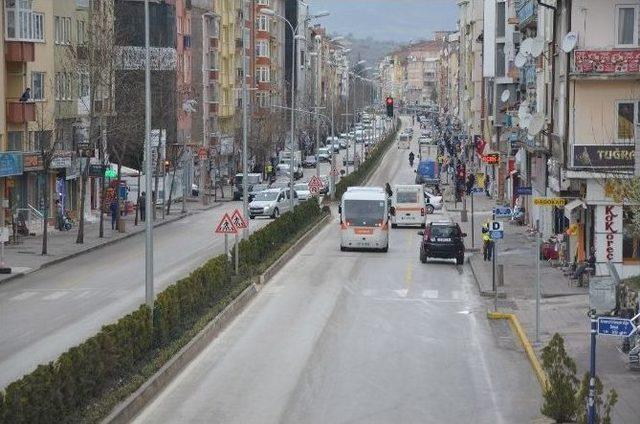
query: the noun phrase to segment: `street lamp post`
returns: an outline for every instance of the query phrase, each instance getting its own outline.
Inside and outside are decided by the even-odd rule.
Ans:
[[[316,46],[316,78],[315,85],[316,100],[315,102],[317,111],[319,111],[320,103],[320,83],[321,61],[322,54],[321,49],[321,38],[320,34],[315,36]],[[320,175],[319,151],[320,145],[320,120],[316,118],[316,176],[319,177]]]
[[[149,11],[149,0],[145,0],[144,4],[145,22],[145,175],[145,188],[146,192],[145,201],[145,301],[151,312],[151,323],[153,323],[154,290],[153,249],[153,207],[155,207],[153,200],[151,179],[152,169],[152,154],[150,133],[151,131],[151,85],[150,62],[150,34]]]
[[[247,80],[247,60],[245,40],[245,29],[244,18],[242,21],[243,30],[242,35],[242,58],[243,62],[242,67],[242,103],[243,145],[243,179],[242,183],[243,197],[243,213],[244,219],[248,222],[247,217],[249,216],[248,205],[248,140],[247,105],[248,101]],[[249,230],[246,224],[243,233],[243,238],[247,239]],[[243,0],[243,11],[246,1],[247,0]],[[236,251],[236,261],[238,256]]]

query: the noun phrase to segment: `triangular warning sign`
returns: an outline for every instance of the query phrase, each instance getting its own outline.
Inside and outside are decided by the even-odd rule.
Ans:
[[[241,229],[245,229],[248,228],[248,224],[238,209],[237,208],[231,216],[231,220],[234,226],[237,230]]]
[[[237,230],[233,224],[233,223],[230,217],[227,213],[225,213],[217,227],[215,231],[215,233],[222,234],[237,234]]]

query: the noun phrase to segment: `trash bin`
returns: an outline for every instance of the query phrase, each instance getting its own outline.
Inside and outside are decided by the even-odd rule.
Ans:
[[[119,233],[125,233],[125,220],[121,219],[119,220],[118,221],[117,228]]]

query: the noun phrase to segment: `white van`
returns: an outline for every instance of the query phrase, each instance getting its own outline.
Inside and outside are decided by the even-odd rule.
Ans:
[[[388,251],[389,242],[387,196],[384,190],[380,187],[349,187],[342,197],[339,209],[341,229],[341,251],[355,249],[378,250],[384,252]]]
[[[396,185],[393,190],[391,206],[391,218],[392,228],[399,226],[412,226],[417,225],[424,228],[426,224],[426,215],[424,194],[422,185]]]

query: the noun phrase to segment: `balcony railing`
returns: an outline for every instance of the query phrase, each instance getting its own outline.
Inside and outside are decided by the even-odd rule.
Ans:
[[[537,3],[533,0],[521,0],[516,2],[516,12],[517,16],[520,26],[525,26],[531,22],[535,21],[537,10]]]
[[[615,50],[576,50],[574,53],[574,63],[573,70],[574,74],[596,74],[613,75],[617,76],[629,74],[636,74],[640,73],[640,48],[635,49]]]
[[[29,122],[35,121],[36,115],[35,103],[31,102],[27,102],[11,101],[11,100],[7,102],[7,122],[15,124],[23,124]]]
[[[35,43],[31,42],[19,41],[7,41],[5,44],[5,60],[8,62],[31,62],[35,61]]]

